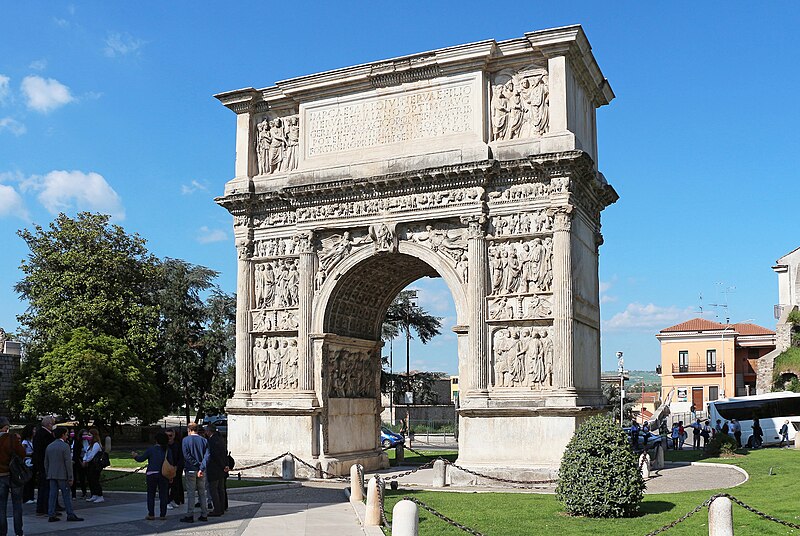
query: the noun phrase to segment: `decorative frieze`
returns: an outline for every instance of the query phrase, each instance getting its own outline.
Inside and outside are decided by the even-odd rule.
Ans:
[[[489,247],[489,258],[492,295],[509,295],[550,291],[553,279],[552,258],[553,242],[550,236],[543,239],[521,240],[493,243]]]
[[[254,286],[255,308],[278,309],[296,307],[298,303],[298,296],[299,272],[296,258],[289,258],[255,263],[255,281]]]
[[[442,255],[454,263],[462,262],[464,254],[467,250],[467,233],[463,226],[459,226],[451,224],[438,222],[422,225],[417,225],[406,227],[406,239],[421,244]]]
[[[543,135],[549,131],[549,98],[548,75],[545,69],[532,69],[515,73],[504,70],[494,76],[491,88],[491,129],[493,141],[526,138]]]
[[[333,398],[372,398],[376,396],[379,388],[377,377],[379,359],[374,350],[355,349],[329,344],[326,348],[326,361],[329,380],[329,388],[328,397]]]
[[[538,211],[514,213],[506,215],[493,216],[491,219],[491,231],[494,237],[501,237],[517,235],[523,235],[543,233],[551,233],[553,229],[553,217],[547,210],[540,210]]]
[[[283,118],[277,117],[272,118],[264,117],[256,126],[255,141],[259,175],[266,175],[278,172],[284,172],[296,169],[298,162],[299,140],[300,134],[299,121],[296,115]]]

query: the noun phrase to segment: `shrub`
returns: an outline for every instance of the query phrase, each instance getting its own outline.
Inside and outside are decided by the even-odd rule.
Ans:
[[[738,447],[735,438],[727,434],[717,433],[709,442],[706,448],[708,455],[714,457],[732,457],[737,449]]]
[[[593,517],[627,517],[637,513],[642,499],[645,486],[638,464],[638,459],[632,451],[627,434],[605,416],[595,416],[588,419],[577,431],[567,446],[559,470],[559,480],[556,490],[556,496],[570,514]]]

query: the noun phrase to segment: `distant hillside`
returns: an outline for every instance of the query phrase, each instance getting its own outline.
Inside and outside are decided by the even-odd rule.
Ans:
[[[626,382],[626,388],[629,388],[634,385],[639,385],[644,382],[646,391],[656,391],[660,390],[661,384],[661,377],[653,371],[644,371],[632,370],[627,372],[630,379]],[[605,376],[614,376],[619,374],[615,369],[614,371],[606,371],[602,373]]]

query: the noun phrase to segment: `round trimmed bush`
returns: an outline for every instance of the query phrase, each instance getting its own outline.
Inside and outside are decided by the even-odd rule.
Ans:
[[[730,457],[734,455],[738,447],[735,438],[727,434],[717,433],[709,442],[706,449],[707,455],[714,457]]]
[[[556,490],[556,496],[570,514],[591,517],[627,517],[637,513],[642,499],[645,486],[638,464],[637,456],[632,452],[628,435],[607,417],[598,415],[590,418],[579,428],[567,446],[559,468],[559,480]]]

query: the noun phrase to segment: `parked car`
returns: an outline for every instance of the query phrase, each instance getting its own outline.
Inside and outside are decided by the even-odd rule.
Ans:
[[[381,434],[380,438],[382,447],[386,448],[395,446],[399,444],[402,445],[404,442],[404,436],[398,433],[392,431],[386,427],[381,427]]]
[[[203,425],[214,424],[217,430],[220,434],[227,435],[227,416],[223,415],[219,415],[215,416],[208,416],[203,419]]]
[[[640,430],[639,429],[638,436],[637,451],[641,451],[646,448],[649,450],[654,450],[661,442],[661,436],[655,433],[651,432],[646,433]],[[631,429],[628,427],[622,428],[631,440]],[[633,445],[632,440],[631,443]]]

